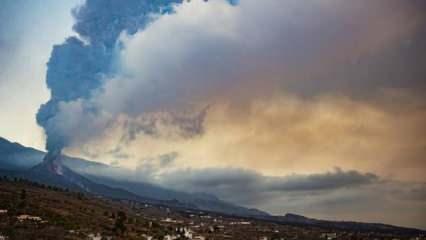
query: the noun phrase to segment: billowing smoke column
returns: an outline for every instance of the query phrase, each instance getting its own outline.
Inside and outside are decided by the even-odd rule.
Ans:
[[[73,28],[78,35],[77,37],[70,37],[62,44],[54,47],[49,61],[46,79],[47,85],[51,92],[51,99],[40,107],[37,117],[38,124],[44,128],[47,137],[46,148],[49,153],[46,159],[54,159],[61,151],[65,147],[69,146],[74,136],[73,128],[81,128],[79,122],[87,123],[97,119],[102,109],[89,101],[94,93],[102,87],[105,79],[110,79],[114,77],[114,61],[121,48],[118,40],[121,34],[133,35],[140,30],[145,28],[157,15],[172,14],[174,10],[174,5],[182,3],[184,0],[128,0],[124,1],[118,0],[87,0],[84,5],[74,9],[73,14],[76,22]],[[70,106],[78,106],[78,114],[74,114],[80,117],[91,116],[87,119],[71,119],[74,113],[66,108]],[[234,6],[238,2],[234,0],[227,1]],[[78,105],[72,103],[83,103]]]
[[[67,133],[61,130],[61,122],[56,118],[62,104],[90,98],[94,91],[102,85],[102,79],[114,74],[113,68],[114,54],[119,47],[117,41],[121,33],[134,34],[137,30],[145,27],[150,20],[153,14],[168,14],[173,12],[173,4],[181,4],[182,0],[94,0],[87,0],[84,5],[74,10],[73,14],[76,21],[74,28],[79,37],[70,37],[62,44],[54,47],[48,65],[46,81],[51,93],[51,99],[40,107],[36,117],[38,124],[44,128],[47,137],[46,146],[49,153],[45,158],[45,162],[53,162],[63,148],[70,144],[72,133]],[[90,114],[97,115],[97,109],[86,105],[83,110]]]

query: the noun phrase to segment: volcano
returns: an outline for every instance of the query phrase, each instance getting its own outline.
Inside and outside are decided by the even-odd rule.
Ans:
[[[150,183],[142,182],[135,182],[102,174],[104,172],[115,171],[116,169],[108,165],[97,163],[83,159],[73,158],[60,153],[59,151],[47,153],[21,145],[0,137],[0,176],[6,176],[14,178],[21,178],[44,184],[50,186],[54,186],[93,195],[99,195],[108,198],[126,200],[135,200],[137,201],[184,209],[199,209],[203,210],[243,216],[267,216],[268,214],[259,210],[242,207],[219,199],[213,195],[201,193],[191,193],[181,192],[157,186]],[[85,171],[85,169],[98,169],[100,172],[95,172]],[[123,176],[130,176],[123,172]]]
[[[71,190],[91,193],[94,192],[93,186],[93,182],[92,182],[79,174],[70,169],[62,163],[62,156],[60,151],[55,151],[51,152],[48,152],[41,163],[33,167],[28,171],[27,175],[38,182],[63,188],[67,188]]]
[[[63,175],[64,173],[64,171],[71,171],[68,169],[62,163],[62,156],[60,151],[54,151],[50,152],[50,150],[45,156],[42,163],[40,165],[44,166],[50,173],[57,175]]]
[[[64,157],[59,150],[52,152],[48,152],[41,163],[27,170],[24,177],[46,185],[69,189],[69,190],[81,192],[93,195],[97,195],[109,198],[118,199],[124,199],[136,201],[151,202],[155,202],[155,200],[142,197],[122,189],[110,187],[99,183],[94,182],[65,166],[62,161]]]

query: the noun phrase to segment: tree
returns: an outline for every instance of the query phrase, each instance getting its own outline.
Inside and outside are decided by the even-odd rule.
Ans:
[[[84,200],[84,196],[83,193],[79,192],[77,194],[77,199],[80,200]]]
[[[26,195],[26,190],[24,189],[21,190],[20,199],[23,201],[27,200],[26,199],[27,193]]]
[[[126,230],[125,222],[127,218],[126,213],[122,211],[120,211],[117,213],[117,217],[115,223],[114,230],[118,233],[123,234]]]
[[[27,203],[26,200],[27,196],[26,191],[25,189],[22,189],[20,195],[20,201],[18,203],[17,207],[21,209],[25,208]]]

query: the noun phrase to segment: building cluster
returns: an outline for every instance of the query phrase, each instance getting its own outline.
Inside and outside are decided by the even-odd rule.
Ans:
[[[336,240],[340,239],[345,240],[369,240],[373,239],[382,240],[426,240],[426,236],[419,236],[415,238],[406,236],[404,237],[389,234],[373,232],[361,232],[345,230],[331,229],[323,229],[315,227],[303,226],[294,226],[251,219],[240,218],[231,216],[225,216],[218,214],[209,212],[184,210],[180,211],[172,211],[169,209],[153,206],[149,206],[138,210],[138,215],[150,220],[150,228],[155,223],[159,223],[163,228],[171,230],[161,238],[150,235],[149,230],[143,235],[144,239],[151,240],[178,240],[183,239],[206,240],[210,239],[215,240],[227,239],[232,240],[299,240]]]
[[[23,239],[65,239],[118,240],[131,239],[154,240],[318,240],[426,240],[425,235],[399,233],[394,231],[378,232],[361,231],[353,228],[349,229],[317,227],[305,224],[294,224],[234,216],[205,211],[183,208],[173,208],[169,206],[154,205],[127,200],[117,200],[92,197],[82,197],[76,193],[50,189],[26,183],[7,181],[0,184],[0,240]],[[22,195],[24,188],[29,189]]]

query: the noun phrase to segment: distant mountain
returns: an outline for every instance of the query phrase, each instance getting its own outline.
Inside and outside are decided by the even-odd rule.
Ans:
[[[121,188],[139,195],[147,197],[148,196],[152,198],[171,201],[174,200],[187,204],[192,204],[203,210],[233,214],[243,216],[266,216],[269,214],[256,209],[250,209],[233,204],[219,199],[213,195],[200,193],[188,193],[171,190],[160,187],[147,183],[135,182],[91,175],[84,175],[93,181],[106,184],[114,187]]]
[[[219,199],[213,195],[201,193],[188,193],[176,191],[164,188],[148,183],[123,180],[116,177],[101,175],[96,175],[94,171],[87,171],[87,169],[97,169],[97,172],[112,172],[120,170],[108,165],[89,161],[82,159],[65,156],[60,157],[62,165],[61,174],[57,174],[52,171],[49,166],[43,163],[43,159],[46,153],[35,149],[23,146],[18,143],[12,143],[5,139],[0,137],[0,174],[16,176],[25,178],[42,183],[85,192],[88,192],[112,198],[118,198],[130,200],[139,200],[148,201],[154,203],[172,205],[175,207],[189,207],[207,211],[212,211],[243,216],[267,216],[268,214],[256,209],[250,209],[233,204]]]
[[[387,233],[410,234],[425,234],[425,231],[417,229],[395,226],[386,224],[376,223],[369,223],[349,221],[336,221],[322,220],[310,218],[304,216],[291,213],[288,213],[283,216],[274,216],[258,217],[264,220],[267,220],[287,224],[302,226],[309,226],[322,228],[329,229],[334,229],[354,231],[367,232],[380,232]]]
[[[52,171],[51,167],[46,162],[42,162],[31,168],[20,172],[15,176],[25,178],[41,183],[52,186],[55,186],[81,192],[89,193],[94,195],[98,195],[110,198],[131,200],[149,202],[153,201],[152,199],[144,198],[142,197],[122,189],[116,188],[111,187],[104,184],[96,183],[77,173],[65,166],[61,166],[60,172],[59,173]]]
[[[44,158],[45,153],[32,148],[25,147],[18,143],[12,143],[5,139],[0,137],[0,168],[7,170],[11,170],[16,171],[28,169],[42,162],[43,156]]]

